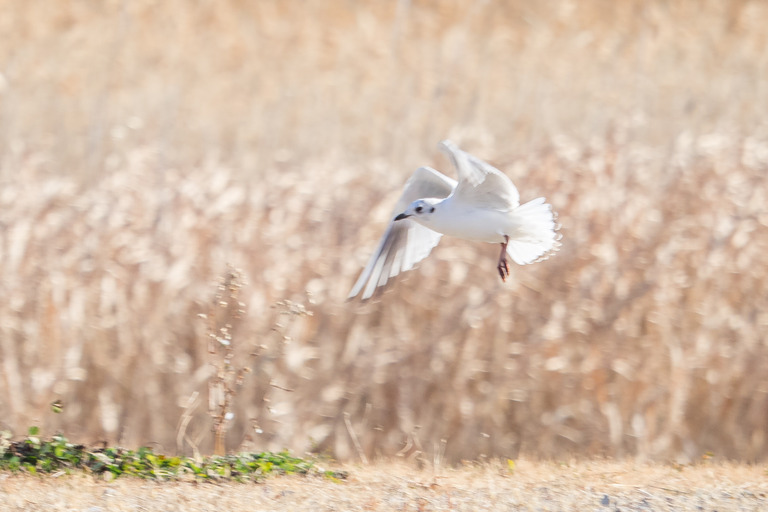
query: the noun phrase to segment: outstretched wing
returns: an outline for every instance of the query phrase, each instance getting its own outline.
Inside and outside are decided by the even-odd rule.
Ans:
[[[348,299],[354,298],[362,291],[362,300],[369,298],[390,279],[405,271],[411,270],[415,264],[424,259],[438,243],[442,235],[408,219],[397,221],[391,220],[377,247],[349,294]],[[408,181],[393,211],[392,217],[404,211],[413,201],[423,198],[444,198],[451,194],[456,185],[455,181],[429,167],[420,167],[413,174]]]
[[[460,149],[448,139],[439,144],[440,149],[448,156],[458,173],[459,181],[453,195],[455,200],[467,203],[477,207],[500,210],[510,210],[519,206],[519,193],[510,179],[499,170],[487,163]]]

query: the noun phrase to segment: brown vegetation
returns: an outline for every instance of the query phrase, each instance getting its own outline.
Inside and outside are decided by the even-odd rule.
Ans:
[[[158,443],[167,450],[212,451],[211,420],[203,404],[211,371],[204,320],[218,279],[231,264],[245,275],[239,298],[247,307],[234,339],[238,362],[254,368],[235,398],[228,447],[327,451],[340,458],[400,454],[454,460],[491,456],[563,457],[567,454],[696,459],[704,452],[752,461],[768,456],[768,229],[768,123],[768,5],[758,1],[480,2],[101,2],[0,1],[0,180],[0,419],[19,434],[33,423],[76,439],[136,444]],[[445,136],[506,171],[528,200],[544,194],[559,212],[564,238],[560,254],[544,263],[513,269],[512,282],[500,283],[494,269],[495,247],[445,239],[431,257],[375,303],[342,302],[387,221],[394,199],[413,168],[426,163],[448,170],[434,145]],[[290,310],[303,304],[313,312],[275,329]],[[55,416],[48,404],[61,398],[64,412]]]

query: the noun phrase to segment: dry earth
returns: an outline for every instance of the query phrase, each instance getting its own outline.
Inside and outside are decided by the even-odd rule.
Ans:
[[[337,482],[317,477],[286,476],[272,477],[261,484],[198,484],[183,482],[150,482],[126,478],[107,483],[86,476],[38,477],[4,474],[0,476],[0,508],[9,511],[118,511],[187,510],[210,511],[322,510],[421,511],[443,510],[620,511],[759,511],[768,506],[768,474],[764,465],[738,465],[726,463],[705,463],[693,466],[651,465],[629,462],[598,461],[566,463],[518,461],[510,474],[505,464],[496,463],[462,468],[420,471],[403,464],[380,463],[365,467],[343,467],[350,473],[347,481]]]

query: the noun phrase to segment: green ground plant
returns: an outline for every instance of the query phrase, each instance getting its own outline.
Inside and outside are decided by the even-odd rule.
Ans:
[[[174,480],[258,482],[271,473],[283,474],[320,475],[333,479],[342,479],[347,476],[344,472],[320,470],[313,461],[294,457],[287,452],[273,453],[268,452],[235,454],[197,458],[159,454],[149,447],[141,447],[136,450],[114,447],[93,448],[69,442],[64,436],[57,434],[48,439],[40,438],[39,427],[31,427],[23,439],[14,442],[10,432],[4,430],[0,437],[0,470],[33,474],[44,473],[50,474],[83,471],[108,480],[123,476],[131,476],[145,479],[164,480]]]

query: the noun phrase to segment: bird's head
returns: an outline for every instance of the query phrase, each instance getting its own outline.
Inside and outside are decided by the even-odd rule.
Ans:
[[[417,200],[410,204],[406,210],[395,217],[394,221],[402,220],[410,217],[414,217],[414,220],[427,221],[431,215],[435,212],[435,205],[441,201],[441,199],[431,198]]]

